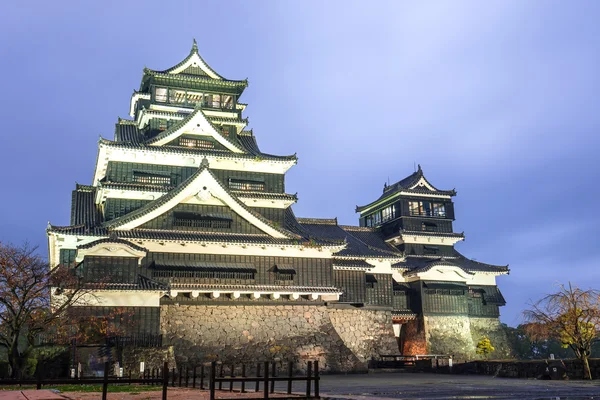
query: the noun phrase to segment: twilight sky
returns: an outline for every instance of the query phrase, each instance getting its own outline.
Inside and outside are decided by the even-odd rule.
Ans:
[[[380,195],[385,181],[395,182],[413,172],[415,163],[421,164],[428,179],[440,189],[457,189],[455,232],[465,231],[466,241],[456,247],[467,256],[487,263],[510,264],[511,274],[497,279],[509,304],[502,309],[502,321],[517,326],[526,303],[552,291],[557,282],[600,288],[599,235],[600,213],[595,211],[594,200],[600,193],[600,111],[600,1],[505,0],[467,1],[259,1],[177,2],[154,1],[48,2],[39,0],[4,3],[0,31],[0,73],[3,78],[0,115],[5,124],[0,147],[0,240],[19,244],[26,240],[46,251],[45,228],[48,220],[57,225],[69,224],[71,191],[76,183],[91,184],[99,135],[112,139],[117,116],[127,117],[131,92],[139,87],[143,66],[158,69],[169,68],[187,56],[194,37],[204,58],[218,73],[230,79],[249,79],[250,84],[240,101],[249,103],[246,113],[263,151],[278,154],[298,153],[300,163],[287,174],[286,190],[301,198],[294,209],[299,217],[337,217],[341,224],[358,224],[354,206],[368,203]]]

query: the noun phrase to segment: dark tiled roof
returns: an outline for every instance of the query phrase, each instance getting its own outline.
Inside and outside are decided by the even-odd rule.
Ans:
[[[449,232],[451,233],[439,232],[419,231],[401,230],[400,232],[401,234],[410,235],[422,236],[437,237],[443,237],[460,238],[464,238],[464,232],[459,233]]]
[[[466,284],[462,282],[440,281],[423,281],[424,287],[428,288],[429,289],[462,289],[466,290],[467,288]]]
[[[158,261],[155,261],[150,268],[161,270],[197,270],[201,271],[212,270],[245,271],[256,271],[256,267],[252,264],[246,263],[231,263],[209,262],[186,260],[162,260]]]
[[[91,186],[81,185],[77,184],[75,189],[72,193],[71,220],[71,225],[77,225],[94,226],[102,222],[102,214],[95,204],[96,188]]]
[[[351,268],[369,269],[374,267],[372,265],[367,263],[365,260],[355,259],[338,259],[334,258],[332,263],[334,267]]]
[[[370,247],[385,251],[389,251],[400,254],[397,249],[392,246],[387,244],[383,239],[378,232],[371,228],[367,228],[351,226],[339,226],[344,230]]]
[[[199,289],[220,291],[239,291],[246,292],[251,291],[296,292],[304,292],[309,293],[313,292],[328,293],[341,293],[340,289],[330,286],[318,287],[320,286],[290,286],[268,285],[250,285],[202,284],[172,283],[170,287],[175,290],[180,289]]]
[[[488,304],[503,306],[506,305],[506,301],[502,294],[497,286],[491,285],[481,285],[477,286],[469,286],[469,289],[482,292],[483,300]]]
[[[283,157],[287,159],[297,159],[296,154],[289,156],[277,156],[270,154],[261,152],[256,141],[256,139],[252,132],[253,131],[242,131],[237,136],[240,143],[247,152],[252,155],[256,157],[269,159],[274,158]]]
[[[99,186],[109,189],[131,190],[138,191],[142,191],[146,192],[149,191],[162,192],[166,192],[175,188],[175,186],[167,185],[162,185],[148,184],[129,182],[100,182]]]
[[[392,266],[394,268],[401,268],[408,269],[408,271],[404,272],[405,275],[420,272],[424,272],[436,266],[452,266],[457,267],[468,273],[484,272],[502,274],[509,273],[508,266],[499,266],[483,263],[469,259],[465,257],[453,248],[454,256],[450,257],[407,256],[405,261],[397,263]]]
[[[401,257],[401,253],[393,250],[384,250],[377,247],[370,246],[341,227],[333,224],[336,220],[317,220],[299,219],[301,228],[311,237],[329,240],[336,240],[341,241],[345,240],[348,244],[346,248],[335,254],[337,256],[373,258],[392,258]],[[318,222],[316,223],[302,223],[302,221]]]
[[[137,144],[144,140],[143,136],[139,130],[136,122],[132,121],[119,119],[119,122],[115,126],[115,142],[127,142]]]
[[[398,310],[394,309],[393,311],[392,309],[392,319],[400,319],[404,320],[411,319],[415,319],[417,315],[417,314],[410,310]]]
[[[404,282],[398,282],[394,280],[393,281],[393,290],[396,291],[408,291],[412,290],[409,284]]]
[[[423,193],[424,194],[429,194],[433,193],[443,195],[456,196],[456,190],[440,190],[431,185],[424,176],[424,175],[420,165],[417,171],[405,178],[391,185],[384,187],[383,194],[376,200],[364,206],[356,206],[356,212],[360,212],[365,209],[371,206],[375,203],[392,195],[398,192],[409,192],[417,194]],[[435,189],[433,192],[426,187],[419,187],[412,189],[410,188],[418,183],[422,177],[431,187]]]
[[[151,146],[143,144],[136,144],[125,142],[116,142],[104,139],[100,139],[100,143],[107,146],[115,148],[121,148],[133,150],[138,150],[153,151],[159,153],[164,152],[168,153],[195,156],[209,155],[218,157],[234,159],[249,159],[253,160],[257,157],[253,154],[225,152],[216,150],[198,149],[174,146]],[[296,155],[288,156],[277,156],[261,153],[262,158],[274,161],[296,161],[297,159]]]
[[[84,284],[86,289],[107,290],[142,290],[146,291],[151,290],[151,291],[158,290],[163,291],[168,289],[166,285],[148,278],[144,276],[138,274],[136,283],[96,283],[92,282]]]
[[[231,190],[237,197],[252,198],[257,198],[277,200],[285,200],[294,201],[294,203],[298,199],[296,194],[293,195],[284,193],[258,192],[242,191]]]
[[[83,245],[77,246],[78,249],[86,249],[91,248],[99,244],[108,243],[114,243],[123,244],[128,246],[136,250],[141,251],[147,252],[148,250],[142,247],[128,241],[119,238],[113,235],[114,237],[105,238],[94,241]]]

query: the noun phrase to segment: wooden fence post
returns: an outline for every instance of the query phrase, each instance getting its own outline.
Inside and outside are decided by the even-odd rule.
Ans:
[[[211,361],[210,378],[209,382],[210,396],[210,400],[215,400],[215,383],[216,367],[216,363],[214,360],[212,363]]]
[[[36,390],[40,390],[42,386],[42,378],[41,367],[39,372],[37,372],[37,377]]]
[[[204,385],[205,371],[205,367],[203,363],[201,366],[200,387],[200,389],[204,390]]]
[[[168,377],[168,362],[164,361],[163,372],[163,377],[162,400],[167,400]]]
[[[171,386],[174,387],[175,387],[175,367],[173,367],[172,370],[172,375]]]
[[[193,368],[193,380],[192,387],[195,388],[196,388],[196,382],[197,370],[197,366],[196,364]]]
[[[182,380],[183,374],[182,375],[182,370],[181,366],[178,370],[179,383],[178,384],[179,387],[182,387]]]
[[[293,368],[293,363],[291,360],[288,364],[288,379],[287,394],[291,394],[292,392],[292,386]]]
[[[269,397],[269,362],[265,360],[264,365],[264,386],[263,390],[264,394],[264,399],[268,399]]]
[[[306,397],[309,398],[311,394],[311,386],[312,366],[312,361],[308,361],[307,366],[307,372],[306,379],[307,377],[306,383],[307,381],[306,388]]]
[[[233,364],[231,364],[230,377],[232,378],[234,377],[235,369],[235,365]],[[229,391],[231,392],[233,391],[233,387],[234,383],[233,381],[230,381]]]
[[[271,376],[274,378],[276,375],[276,363],[274,360],[272,363],[272,367]],[[275,380],[272,380],[271,383],[271,387],[270,392],[273,393],[274,393]]]
[[[186,366],[185,384],[186,389],[188,387],[189,375],[189,366]]]
[[[319,368],[318,361],[314,361],[314,369],[315,381],[314,388],[315,396],[316,398],[320,398],[320,381]]]
[[[102,388],[102,400],[107,400],[107,390],[108,384],[109,366],[109,362],[105,362],[104,367],[103,387]]]
[[[256,376],[257,378],[260,378],[261,363],[257,363]],[[257,379],[255,383],[255,392],[258,392],[259,390],[259,386],[260,382],[259,379]]]
[[[223,368],[223,363],[221,363],[220,366],[219,377],[222,378],[224,377]],[[222,390],[222,383],[224,382],[220,381],[219,382],[219,390]]]
[[[246,366],[243,362],[242,367],[242,378],[245,378],[246,376]],[[241,383],[241,393],[245,393],[245,382],[244,379]]]

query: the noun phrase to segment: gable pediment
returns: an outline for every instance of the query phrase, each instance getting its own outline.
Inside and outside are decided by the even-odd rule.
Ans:
[[[227,190],[210,171],[204,164],[200,169],[185,182],[167,194],[156,200],[152,201],[143,207],[119,218],[108,222],[105,226],[117,230],[128,230],[136,228],[173,209],[178,205],[184,203],[191,203],[227,206],[234,212],[261,231],[275,238],[287,238],[291,237],[273,226],[258,214],[250,211],[248,207]]]
[[[242,149],[223,136],[208,119],[206,115],[201,109],[197,108],[188,116],[172,127],[161,133],[146,143],[152,146],[163,146],[175,140],[184,134],[187,135],[203,137],[209,137],[219,143],[227,149],[235,153],[245,153]]]

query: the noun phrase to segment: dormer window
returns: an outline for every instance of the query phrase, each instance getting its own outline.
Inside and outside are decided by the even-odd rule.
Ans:
[[[212,213],[202,214],[190,212],[175,212],[173,225],[176,227],[199,228],[226,229],[230,229],[232,224],[232,217],[229,215]]]
[[[133,171],[133,182],[138,183],[146,184],[165,185],[171,185],[171,178],[170,174],[166,173],[149,172],[141,171]]]
[[[290,285],[293,284],[294,276],[296,273],[295,269],[286,267],[281,267],[276,265],[271,268],[270,272],[274,273],[274,280],[276,284]]]
[[[229,188],[234,190],[253,191],[265,191],[265,185],[264,181],[260,180],[243,179],[233,178],[229,178]]]
[[[196,148],[210,149],[214,149],[215,147],[215,143],[209,140],[203,139],[189,138],[183,137],[179,139],[179,145],[182,146]]]

